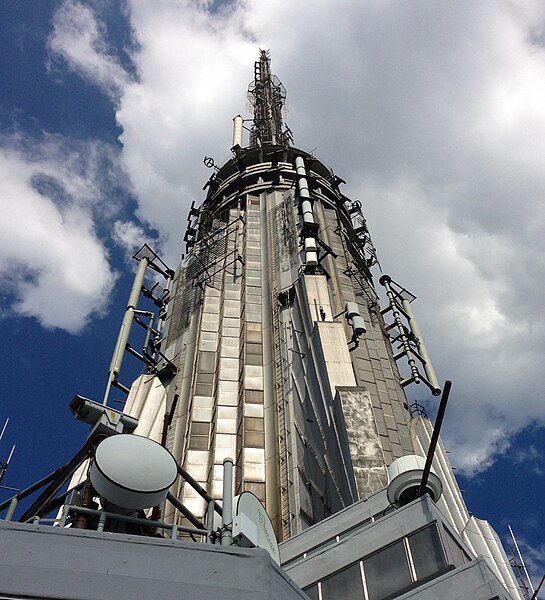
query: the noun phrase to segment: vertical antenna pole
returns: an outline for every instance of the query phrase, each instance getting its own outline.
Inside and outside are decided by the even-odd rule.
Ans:
[[[6,429],[9,422],[9,417],[8,417],[5,422],[1,432],[0,435],[0,442],[2,439]]]
[[[248,91],[248,98],[253,110],[253,124],[250,135],[250,147],[258,148],[267,145],[288,145],[290,138],[289,130],[284,130],[282,112],[285,105],[286,91],[276,76],[271,73],[270,64],[270,55],[268,51],[260,50],[259,60],[254,64],[254,80],[250,85]]]
[[[17,446],[13,445],[9,453],[8,458],[4,461],[0,460],[0,485],[5,476],[10,463],[14,452],[16,447]],[[6,420],[0,433],[0,442],[3,437],[10,419],[9,420],[9,416]]]
[[[403,325],[395,298],[395,295],[390,284],[392,280],[388,275],[383,275],[379,280],[379,282],[385,289],[392,315],[399,334],[398,337],[406,357],[411,373],[412,381],[418,385],[421,381],[417,366]]]
[[[451,381],[447,380],[443,389],[439,407],[432,434],[421,481],[418,494],[420,496],[425,493],[435,451],[439,438],[441,428],[452,383]]]
[[[112,384],[118,376],[120,371],[132,324],[134,317],[134,312],[137,308],[139,297],[149,262],[148,258],[143,257],[140,261],[134,280],[123,320],[120,329],[114,350],[108,373],[108,379],[104,397],[103,404],[107,405],[109,395]]]
[[[0,484],[1,484],[5,476],[10,463],[14,452],[17,445],[13,445],[6,461],[4,462],[0,461]]]
[[[535,591],[524,561],[513,531],[510,525],[508,523],[508,527],[514,543],[515,547],[517,551],[520,562],[523,569],[531,590],[533,594]]]
[[[12,447],[10,452],[6,461],[6,467],[9,466],[12,457],[16,447],[15,443]]]
[[[402,306],[408,318],[409,326],[416,339],[418,350],[423,360],[423,365],[426,376],[429,382],[434,389],[433,394],[438,396],[440,392],[440,386],[422,334],[417,321],[412,310],[412,307],[410,303],[407,299],[402,299]]]
[[[233,507],[233,460],[230,458],[225,458],[223,462],[224,471],[223,474],[223,493],[222,516],[222,522],[221,545],[231,545],[233,540],[232,535]]]

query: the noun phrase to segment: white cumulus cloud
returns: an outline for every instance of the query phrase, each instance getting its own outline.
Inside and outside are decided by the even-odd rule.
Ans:
[[[124,88],[129,83],[130,79],[114,52],[108,46],[105,40],[105,27],[95,16],[90,7],[78,2],[69,0],[62,3],[55,13],[53,20],[53,30],[49,40],[49,46],[53,57],[62,57],[71,69],[76,70],[90,81],[99,85],[108,92],[111,97],[115,98]]]
[[[149,245],[153,245],[143,228],[131,221],[123,221],[119,220],[114,222],[113,231],[113,238],[116,243],[126,250],[128,255],[133,254],[145,243]]]
[[[108,265],[108,253],[97,236],[92,215],[101,192],[95,169],[100,169],[101,177],[107,177],[98,164],[106,152],[88,143],[85,154],[66,147],[61,138],[46,136],[39,145],[19,137],[4,138],[0,147],[0,267],[0,280],[11,304],[11,309],[18,314],[34,317],[46,328],[60,328],[73,333],[80,332],[92,314],[101,313],[108,306],[108,296],[117,277]]]

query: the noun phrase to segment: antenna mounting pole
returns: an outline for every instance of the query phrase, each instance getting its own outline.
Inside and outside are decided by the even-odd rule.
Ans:
[[[283,122],[283,113],[286,96],[286,90],[276,75],[271,74],[270,62],[270,52],[266,50],[260,50],[259,60],[254,63],[254,80],[248,87],[248,99],[253,111],[253,124],[250,131],[250,147],[260,147],[264,145],[288,145],[291,140],[289,129],[284,129]]]

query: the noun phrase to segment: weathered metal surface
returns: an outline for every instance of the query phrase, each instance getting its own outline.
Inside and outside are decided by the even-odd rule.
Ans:
[[[370,392],[366,387],[354,388],[342,388],[337,388],[344,415],[349,443],[353,468],[360,496],[366,497],[386,487],[387,483],[387,472],[383,452],[374,417]]]

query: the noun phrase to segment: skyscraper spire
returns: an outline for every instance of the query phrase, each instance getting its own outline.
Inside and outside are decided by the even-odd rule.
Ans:
[[[219,167],[208,157],[204,164],[214,167],[201,208],[190,207],[186,234],[187,254],[172,271],[146,243],[133,257],[139,264],[110,365],[104,404],[76,395],[69,405],[75,417],[92,427],[84,447],[67,464],[0,504],[0,511],[7,510],[5,522],[0,519],[0,597],[43,597],[87,600],[127,598],[134,589],[142,599],[223,597],[227,600],[262,598],[341,600],[428,599],[522,600],[517,583],[499,539],[489,524],[469,513],[439,436],[450,383],[445,386],[434,427],[420,404],[408,405],[405,387],[424,383],[435,396],[442,393],[411,304],[416,297],[383,273],[378,282],[385,290],[386,307],[370,270],[378,263],[360,201],[350,199],[338,188],[343,181],[315,156],[290,144],[290,132],[281,122],[286,90],[270,71],[269,53],[261,50],[249,96],[254,112],[249,148],[242,143],[243,116],[234,117],[233,156]],[[129,388],[121,368],[125,352],[144,363],[144,371]],[[21,513],[18,524],[9,523],[20,503],[39,489],[44,491]],[[107,405],[112,388],[127,395],[122,412]],[[133,322],[146,330],[143,346],[130,345],[134,338]],[[158,281],[148,288],[145,274],[150,270],[166,280],[162,293]],[[44,517],[60,526],[39,528]],[[57,519],[46,517],[61,506]],[[60,491],[70,477],[70,490]]]
[[[248,98],[253,110],[253,123],[250,135],[250,147],[257,147],[267,145],[288,145],[291,140],[291,131],[283,126],[283,111],[285,106],[286,90],[276,75],[271,74],[270,61],[270,52],[266,50],[260,50],[260,55],[254,66],[254,81],[250,83],[248,90]]]

